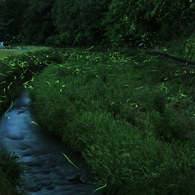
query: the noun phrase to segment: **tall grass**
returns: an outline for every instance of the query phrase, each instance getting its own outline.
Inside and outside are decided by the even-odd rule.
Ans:
[[[46,66],[52,63],[61,61],[61,58],[58,53],[56,54],[55,50],[49,49],[42,48],[42,47],[38,49],[36,48],[32,48],[25,52],[11,51],[1,50],[0,53],[0,109],[1,113],[9,108],[10,102],[14,103],[13,102],[14,98],[17,97],[24,88],[30,87],[29,83],[35,79],[40,71]],[[18,164],[18,159],[16,155],[10,154],[5,150],[1,150],[0,153],[0,194],[5,195],[3,194],[10,195],[19,194],[23,193],[21,185],[21,180],[23,168],[19,162]],[[12,103],[10,107],[11,110]]]
[[[191,61],[195,61],[195,33],[194,33],[189,37],[184,36],[175,38],[175,39],[170,41],[165,44],[164,52],[168,53],[169,54],[173,55],[180,58],[186,59]]]
[[[192,178],[194,177],[194,159],[195,155],[193,143],[194,139],[194,129],[195,125],[194,121],[195,99],[193,91],[193,80],[195,75],[193,67],[184,66],[180,66],[176,63],[170,61],[166,61],[147,55],[142,52],[135,55],[126,57],[119,52],[92,52],[84,50],[72,50],[61,53],[64,62],[60,64],[53,64],[45,68],[43,72],[30,85],[30,95],[38,121],[43,128],[61,138],[73,148],[81,153],[102,182],[102,185],[108,183],[106,190],[107,194],[149,194],[194,194],[195,186]]]
[[[0,184],[0,194],[4,194],[13,195],[21,193],[23,190],[22,185],[21,187],[22,180],[23,168],[21,164],[20,162],[19,164],[18,157],[14,154],[9,153],[4,149],[3,148],[0,152],[0,175],[1,179]]]
[[[15,56],[16,57],[21,55],[22,53],[29,52],[45,51],[50,49],[52,48],[41,46],[11,46],[10,49],[0,49],[0,58],[12,56]]]
[[[61,58],[59,54],[54,51],[56,50],[48,49],[44,50],[44,48],[40,48],[39,50],[37,49],[28,50],[28,51],[19,55],[11,55],[5,56],[0,58],[0,94],[1,92],[0,101],[0,110],[1,112],[5,110],[5,109],[12,100],[22,91],[24,87],[27,87],[30,81],[35,79],[38,74],[43,68],[49,64],[56,62],[61,62]]]

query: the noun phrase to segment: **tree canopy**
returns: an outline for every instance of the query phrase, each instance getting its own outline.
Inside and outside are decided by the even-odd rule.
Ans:
[[[1,10],[0,11],[0,35],[1,39],[8,39],[10,40],[14,38],[20,42],[22,38],[25,42],[40,44],[67,45],[98,45],[102,44],[121,45],[129,46],[141,41],[150,45],[167,41],[171,39],[182,35],[186,36],[194,32],[195,20],[195,2],[191,0],[179,0],[175,1],[163,0],[125,0],[123,1],[113,0],[35,0],[1,0],[0,3]]]

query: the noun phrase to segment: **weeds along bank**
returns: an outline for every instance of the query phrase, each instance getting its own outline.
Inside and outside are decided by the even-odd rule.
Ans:
[[[22,194],[23,190],[21,184],[22,180],[21,178],[23,171],[23,169],[21,165],[18,161],[18,157],[17,156],[13,154],[9,154],[6,150],[2,150],[1,152],[0,150],[0,179],[1,177],[0,186],[0,194],[13,195],[17,195]],[[16,190],[17,189],[19,190]]]
[[[30,50],[22,53],[18,53],[18,55],[14,54],[9,53],[11,52],[4,53],[0,53],[0,95],[1,93],[0,102],[0,110],[1,112],[5,110],[7,108],[11,101],[13,101],[15,97],[19,95],[21,91],[25,87],[27,87],[29,82],[35,79],[39,72],[40,71],[46,66],[51,63],[56,62],[60,62],[61,59],[60,56],[57,56],[55,51],[51,49],[47,49],[43,50],[41,48],[37,50]]]
[[[182,57],[181,56],[186,59],[193,61],[195,61],[195,31],[191,36],[187,37],[183,36],[171,41],[172,42],[167,43],[166,48],[167,46],[167,53],[170,53],[178,57]]]
[[[46,66],[54,62],[60,62],[60,56],[56,55],[55,50],[48,49],[46,50],[39,50],[31,52],[27,52],[19,55],[14,54],[13,56],[8,50],[6,55],[4,50],[3,53],[0,53],[0,110],[2,114],[7,109],[11,109],[13,104],[13,100],[20,94],[24,87],[27,87],[29,82],[33,81],[41,70]],[[0,194],[12,195],[17,194],[22,194],[21,178],[23,169],[16,156],[12,154],[8,154],[6,150],[1,148],[0,153]]]
[[[119,52],[93,52],[89,50],[74,50],[63,51],[60,56],[65,59],[63,63],[49,65],[29,86],[30,95],[39,124],[46,130],[62,139],[74,149],[81,153],[100,180],[100,188],[104,188],[108,194],[122,195],[127,194],[145,194],[149,195],[164,194],[187,194],[191,195],[195,193],[194,172],[195,154],[194,150],[195,106],[195,96],[193,92],[195,74],[194,67],[188,66],[148,55],[143,52],[135,53],[130,51],[127,58]]]
[[[162,47],[156,46],[153,48],[155,52],[156,51],[161,52],[175,57],[180,59],[187,60],[193,62],[195,62],[195,33],[191,34],[191,36],[184,36],[184,35],[173,39],[168,42],[166,42]]]

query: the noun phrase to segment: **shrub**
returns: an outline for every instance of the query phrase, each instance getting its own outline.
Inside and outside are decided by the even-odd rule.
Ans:
[[[0,175],[1,179],[0,186],[1,186],[0,190],[0,194],[5,194],[3,193],[10,194],[18,194],[23,190],[22,187],[22,179],[23,169],[22,165],[18,162],[18,157],[14,154],[8,153],[4,148],[1,152],[0,150]],[[16,189],[20,189],[19,190],[17,193]]]

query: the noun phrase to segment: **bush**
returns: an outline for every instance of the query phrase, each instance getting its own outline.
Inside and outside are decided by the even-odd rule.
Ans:
[[[23,169],[22,165],[18,162],[18,157],[14,154],[8,153],[4,148],[1,152],[0,150],[0,175],[1,179],[0,186],[1,186],[0,190],[0,194],[18,194],[23,190],[21,185],[22,183],[22,179]],[[19,190],[17,193],[16,189],[20,189]]]

